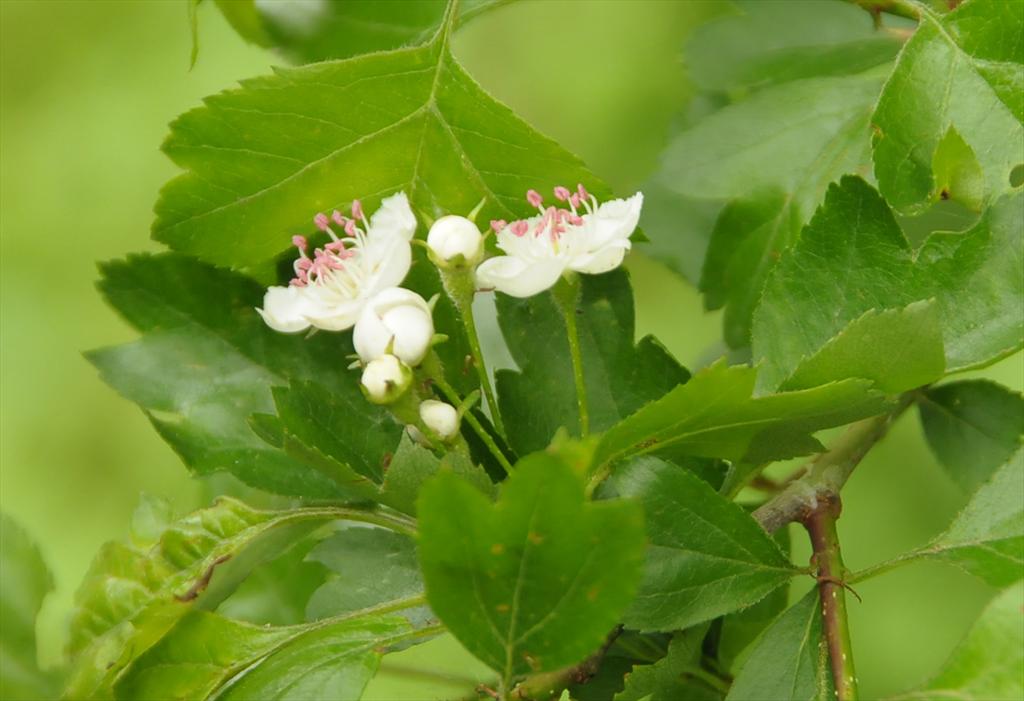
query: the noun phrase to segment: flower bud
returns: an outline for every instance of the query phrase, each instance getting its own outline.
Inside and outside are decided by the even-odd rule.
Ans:
[[[386,354],[393,354],[410,367],[418,366],[429,350],[433,341],[434,333],[431,311],[425,300],[414,292],[401,288],[389,288],[380,292],[368,302],[355,326],[353,338],[355,349],[362,361],[368,363]]]
[[[439,437],[446,441],[455,436],[459,428],[459,419],[456,409],[451,405],[444,402],[433,400],[426,400],[421,403],[419,409],[420,417],[424,424]]]
[[[427,245],[437,259],[446,263],[459,255],[463,256],[466,264],[471,265],[479,261],[483,252],[483,237],[475,224],[464,216],[448,215],[437,220],[430,229],[427,238]]]
[[[398,358],[393,355],[383,355],[367,364],[362,374],[361,383],[364,393],[369,400],[376,404],[389,404],[401,397],[411,384],[413,377],[411,369]]]

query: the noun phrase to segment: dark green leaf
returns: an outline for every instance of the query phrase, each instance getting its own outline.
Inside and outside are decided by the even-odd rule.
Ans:
[[[895,57],[900,45],[895,36],[875,31],[867,13],[851,4],[797,0],[775,2],[751,1],[735,3],[736,13],[706,23],[695,31],[687,46],[687,64],[692,81],[701,89],[732,92],[807,78],[858,73]]]
[[[885,202],[865,181],[851,175],[829,189],[826,199],[802,234],[799,243],[784,257],[768,280],[754,318],[754,358],[761,361],[760,388],[778,387],[801,363],[869,310],[898,309],[919,300],[937,299],[948,372],[978,366],[1004,356],[1024,345],[1024,318],[1018,313],[1024,294],[1024,259],[1015,254],[1024,244],[1024,192],[1005,197],[994,204],[974,228],[964,233],[935,233],[916,251],[912,250]]]
[[[0,535],[2,542],[0,549],[0,589],[3,593],[0,603],[0,699],[34,699],[53,698],[57,689],[57,681],[52,674],[41,671],[37,661],[36,618],[44,599],[54,588],[52,576],[37,547],[20,527],[5,515],[0,515]]]
[[[335,404],[359,402],[360,409],[351,426],[388,426],[386,411],[368,404],[361,396],[355,374],[345,369],[344,355],[352,351],[348,335],[320,334],[311,338],[283,335],[268,329],[253,309],[262,301],[263,289],[251,280],[172,253],[157,256],[143,255],[104,265],[100,288],[110,303],[145,336],[133,343],[92,352],[89,356],[107,382],[125,396],[141,405],[159,432],[197,475],[227,469],[248,484],[279,493],[311,497],[336,497],[345,493],[331,479],[262,439],[248,424],[250,415],[274,410],[270,386],[316,380],[322,391],[332,393]],[[347,443],[348,452],[336,451],[346,462],[373,475],[372,466],[380,461],[378,434]],[[366,446],[369,452],[357,452],[356,447]],[[397,428],[391,433],[397,443]]]
[[[211,608],[223,601],[252,569],[324,523],[341,518],[359,518],[353,511],[328,507],[277,511],[256,511],[235,500],[223,498],[209,508],[201,510],[171,525],[152,548],[145,550],[117,543],[108,543],[96,557],[75,598],[69,649],[75,659],[68,695],[73,698],[90,698],[108,688],[125,666],[161,638],[183,616],[195,607]]]
[[[1024,667],[1024,583],[1017,583],[1002,592],[993,599],[937,676],[921,689],[894,697],[891,701],[1013,701],[1024,697],[1024,677],[1021,672]]]
[[[925,385],[941,377],[946,367],[939,310],[933,299],[913,303],[904,308],[881,311],[870,310],[850,323],[812,355],[801,362],[780,388],[784,390],[803,389],[850,377],[871,379],[877,388],[889,394],[896,394]]]
[[[898,211],[917,211],[941,197],[944,165],[948,156],[938,149],[952,126],[976,157],[984,176],[985,189],[994,196],[1010,190],[1010,172],[1024,160],[1024,44],[1019,40],[1024,31],[1024,16],[1017,3],[998,0],[969,0],[942,18],[922,8],[920,25],[903,50],[874,112],[874,159],[880,190]],[[941,173],[933,173],[934,162],[938,161]]]
[[[594,432],[603,430],[687,380],[689,375],[653,337],[647,337],[634,345],[634,304],[628,274],[620,269],[600,276],[581,276],[582,292],[576,318],[581,347],[591,426]],[[497,372],[497,387],[501,409],[513,448],[522,455],[547,447],[559,427],[566,427],[574,435],[579,435],[576,389],[564,320],[550,295],[544,294],[525,299],[518,299],[499,294],[496,299],[503,336],[520,372],[506,370]]]
[[[458,475],[489,497],[493,497],[495,488],[486,472],[461,454],[452,452],[439,459],[428,450],[412,441],[408,436],[404,436],[388,468],[380,500],[385,503],[406,513],[415,514],[416,501],[423,486],[433,475],[443,470],[449,470]]]
[[[446,0],[416,0],[401,2],[380,2],[376,0],[337,0],[315,3],[291,2],[256,2],[252,0],[216,0],[218,6],[238,32],[247,40],[260,46],[276,48],[295,62],[305,63],[342,58],[425,43],[436,32],[444,14]],[[507,2],[511,0],[461,0],[459,22]]]
[[[736,677],[726,701],[762,701],[766,699],[784,699],[788,701],[829,701],[833,699],[832,683],[828,665],[828,652],[823,644],[819,597],[817,590],[812,590],[774,622],[754,644],[749,656]]]
[[[378,667],[381,655],[387,649],[418,635],[402,617],[365,615],[333,619],[311,624],[275,628],[238,622],[198,610],[184,618],[171,633],[134,662],[115,688],[118,699],[202,699],[304,701],[320,699],[327,701],[350,701],[358,698]]]
[[[376,606],[387,601],[408,598],[423,592],[423,584],[418,567],[413,541],[407,536],[376,528],[348,528],[319,543],[308,556],[309,560],[323,564],[331,573],[329,580],[313,594],[308,606],[308,618],[316,620]]]
[[[519,461],[496,505],[452,473],[441,473],[425,487],[420,499],[420,559],[431,607],[466,648],[497,671],[506,682],[523,673],[555,669],[577,663],[599,647],[633,596],[641,573],[644,544],[642,513],[635,503],[620,501],[586,503],[581,480],[559,458],[541,453]]]
[[[827,427],[840,425],[881,412],[885,406],[884,398],[870,389],[870,382],[863,380],[847,380],[805,390],[762,396],[752,396],[758,370],[744,366],[729,366],[719,361],[661,399],[648,405],[608,430],[600,441],[594,460],[596,465],[608,464],[631,456],[668,450],[676,453],[757,463],[799,456],[821,450],[821,444],[810,434]]]
[[[709,686],[695,675],[694,671],[701,673],[702,642],[709,626],[702,625],[674,634],[665,657],[653,664],[636,666],[627,675],[624,689],[615,695],[614,701],[705,701],[721,701],[722,694]]]
[[[678,467],[653,458],[643,458],[633,461],[614,476],[613,488],[619,495],[639,500],[644,506],[649,543],[644,578],[637,595],[624,620],[627,626],[641,630],[667,631],[685,628],[750,606],[791,578],[796,572],[775,544],[745,510],[719,495],[705,482]]]
[[[917,401],[925,434],[934,453],[956,483],[967,491],[974,491],[1019,449],[1024,438],[1024,396],[995,383],[982,380],[970,380],[950,383],[924,390]]]
[[[163,148],[186,172],[167,184],[156,207],[155,238],[179,250],[225,266],[246,267],[261,265],[289,247],[289,234],[313,231],[313,213],[346,205],[359,197],[371,212],[380,198],[401,189],[407,192],[415,208],[430,215],[468,212],[485,199],[479,222],[529,213],[524,194],[529,187],[549,193],[554,185],[583,182],[601,199],[610,193],[575,157],[540,135],[482,91],[449,53],[451,21],[448,17],[434,40],[422,46],[278,71],[276,75],[245,81],[242,88],[208,98],[205,105],[178,117]]]

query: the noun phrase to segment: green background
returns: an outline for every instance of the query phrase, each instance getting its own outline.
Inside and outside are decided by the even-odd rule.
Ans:
[[[200,489],[136,408],[106,388],[80,354],[84,350],[131,339],[133,333],[103,305],[93,288],[96,261],[157,247],[148,240],[152,206],[159,188],[176,170],[157,150],[171,118],[238,79],[266,72],[279,59],[238,39],[212,5],[199,9],[201,52],[195,69],[188,70],[190,43],[184,0],[104,2],[3,0],[0,4],[2,67],[0,181],[0,332],[2,336],[0,412],[0,505],[38,540],[58,582],[40,617],[41,657],[46,665],[58,664],[72,593],[101,541],[123,536],[140,491],[169,496],[180,513],[199,504]],[[516,3],[474,21],[457,36],[456,51],[474,78],[536,127],[562,143],[624,194],[638,187],[655,165],[669,127],[689,97],[681,50],[688,31],[720,9],[713,2],[569,1]],[[946,656],[992,593],[983,583],[948,567],[923,562],[857,586],[865,603],[852,603],[852,625],[864,697],[876,698],[922,681]],[[939,469],[923,442],[913,413],[867,458],[844,493],[847,508],[840,526],[848,564],[856,570],[920,544],[944,528],[965,499]],[[696,290],[660,266],[635,254],[630,263],[638,298],[638,334],[655,333],[687,366],[706,364],[719,334],[719,315],[704,313]],[[406,669],[376,682],[370,696],[381,699],[439,697]],[[475,672],[453,642],[442,640],[409,657],[409,663]],[[981,374],[1020,390],[1024,384],[1020,353]],[[797,563],[810,555],[798,536]]]

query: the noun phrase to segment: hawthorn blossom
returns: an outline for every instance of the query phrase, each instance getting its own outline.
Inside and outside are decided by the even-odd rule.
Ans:
[[[506,255],[486,259],[476,270],[478,286],[485,289],[496,289],[513,297],[528,297],[550,289],[566,271],[594,274],[607,272],[619,266],[631,245],[629,238],[637,226],[644,196],[639,192],[627,199],[614,199],[601,204],[579,184],[575,193],[561,186],[554,189],[555,198],[569,207],[544,206],[542,196],[532,189],[527,194],[527,201],[540,212],[531,218],[512,222],[492,221],[491,225],[497,236],[497,245]]]
[[[313,219],[317,227],[332,239],[310,255],[306,237],[294,236],[292,240],[300,255],[294,263],[295,276],[287,287],[274,286],[267,290],[262,308],[257,310],[270,328],[287,333],[296,333],[312,327],[333,331],[346,330],[355,324],[367,302],[380,291],[396,286],[404,279],[411,265],[411,240],[416,228],[416,221],[405,194],[401,192],[382,200],[380,208],[367,220],[360,202],[354,200],[350,218],[335,210],[330,217],[321,212]]]
[[[432,346],[434,330],[430,306],[419,294],[403,288],[393,287],[380,292],[365,304],[354,330],[353,339],[355,350],[363,362],[368,363],[385,354],[392,354],[411,367],[418,366]]]

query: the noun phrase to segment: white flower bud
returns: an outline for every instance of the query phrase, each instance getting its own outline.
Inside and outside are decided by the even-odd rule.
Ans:
[[[475,264],[481,258],[483,251],[483,237],[475,224],[464,216],[448,215],[437,220],[430,229],[427,238],[427,245],[437,258],[445,262],[451,261],[456,255],[462,255],[468,265]]]
[[[411,385],[413,377],[410,368],[394,355],[383,355],[367,364],[362,374],[361,383],[365,395],[372,402],[378,404],[388,404],[398,399]]]
[[[395,355],[410,367],[418,366],[430,349],[434,335],[431,311],[425,300],[414,292],[401,288],[389,288],[379,293],[367,304],[355,326],[353,338],[355,349],[362,361],[368,363],[388,353]]]
[[[420,417],[425,425],[439,437],[443,440],[451,439],[459,430],[459,421],[456,409],[451,405],[444,402],[433,400],[426,400],[421,403],[419,409]]]

